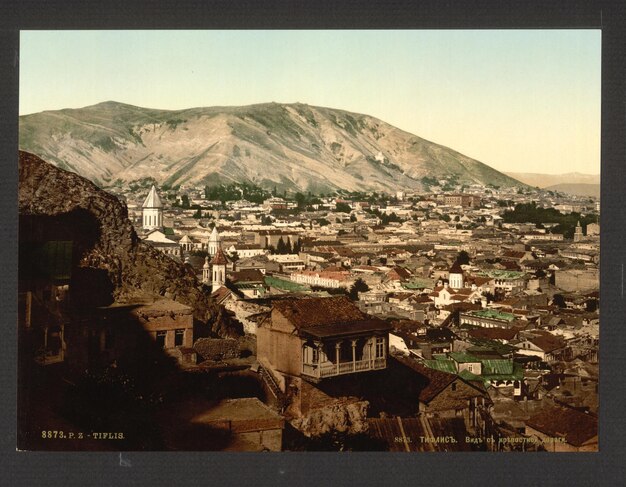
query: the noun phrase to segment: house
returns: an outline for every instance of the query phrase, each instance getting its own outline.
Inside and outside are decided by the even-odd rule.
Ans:
[[[433,300],[434,303],[437,308],[442,308],[450,304],[455,303],[467,302],[468,303],[480,303],[483,299],[481,291],[476,288],[458,288],[456,289],[449,286],[448,283],[444,283],[443,286],[437,286],[429,295]]]
[[[247,269],[229,273],[228,277],[230,281],[245,298],[256,298],[263,297],[268,290],[268,286],[265,285],[265,276],[259,269]]]
[[[511,344],[518,348],[517,353],[523,355],[539,357],[543,361],[550,362],[569,358],[571,354],[571,350],[567,345],[563,338],[554,335],[549,332],[542,330],[533,330],[520,337],[520,342]]]
[[[541,443],[547,451],[560,452],[598,451],[598,425],[597,416],[571,408],[555,405],[545,409],[528,419],[525,430],[526,435]]]
[[[154,302],[136,306],[130,311],[130,315],[135,317],[154,341],[157,347],[163,349],[166,353],[180,359],[180,349],[190,349],[193,345],[193,323],[192,308],[181,303],[167,299],[159,299]]]
[[[480,429],[482,425],[482,418],[479,410],[487,410],[491,403],[488,395],[483,387],[477,383],[464,380],[457,375],[429,368],[410,358],[396,357],[397,361],[425,378],[425,387],[421,388],[418,398],[419,404],[419,413],[429,418],[437,417],[444,418],[453,418],[458,417],[463,418],[468,429]]]
[[[316,382],[335,376],[359,373],[386,368],[388,349],[388,333],[392,326],[381,320],[372,318],[360,311],[357,306],[345,297],[287,299],[275,302],[268,319],[260,323],[257,332],[257,356],[260,363],[266,368],[284,377],[294,377]]]
[[[153,230],[145,237],[144,241],[167,255],[171,257],[180,259],[182,254],[181,249],[181,245],[177,242],[169,238],[161,230]]]

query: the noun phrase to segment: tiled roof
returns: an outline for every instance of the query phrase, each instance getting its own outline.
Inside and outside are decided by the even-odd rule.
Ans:
[[[228,260],[221,247],[219,248],[218,248],[216,253],[214,257],[212,258],[211,263],[213,265],[226,265],[228,264]]]
[[[457,379],[456,375],[429,368],[411,359],[400,357],[395,358],[404,365],[407,366],[417,372],[428,380],[428,384],[421,391],[419,395],[419,400],[426,403],[431,401]]]
[[[480,338],[494,340],[512,340],[518,332],[516,329],[490,328],[482,327],[468,330],[469,336],[476,338]]]
[[[345,296],[325,298],[309,298],[279,301],[274,303],[273,309],[278,311],[293,324],[296,328],[316,326],[337,323],[359,321],[367,319],[367,315],[360,311],[358,307]]]
[[[555,406],[543,410],[529,419],[526,424],[532,428],[553,437],[564,437],[569,444],[576,446],[581,446],[598,435],[598,426],[597,417],[571,408]]]
[[[231,273],[230,278],[234,283],[251,282],[264,282],[265,277],[263,273],[257,269],[244,269],[239,271]]]

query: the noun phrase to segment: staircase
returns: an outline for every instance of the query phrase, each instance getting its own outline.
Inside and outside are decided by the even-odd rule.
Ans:
[[[271,372],[260,364],[258,371],[260,375],[267,387],[270,391],[276,400],[279,410],[283,409],[286,403],[286,395],[282,391],[277,381]]]

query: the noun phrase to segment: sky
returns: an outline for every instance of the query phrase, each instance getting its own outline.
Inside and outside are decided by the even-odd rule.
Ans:
[[[78,108],[109,100],[150,108],[179,109],[205,106],[232,106],[271,102],[305,104],[336,108],[371,115],[411,133],[453,149],[502,171],[558,174],[569,172],[600,174],[601,30],[434,30],[218,31],[168,31],[22,31],[20,38],[20,115],[64,108]]]

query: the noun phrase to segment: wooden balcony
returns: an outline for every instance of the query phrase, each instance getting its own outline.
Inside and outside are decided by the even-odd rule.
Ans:
[[[375,358],[371,359],[335,363],[309,364],[303,364],[302,371],[302,375],[316,379],[320,379],[342,375],[368,371],[386,369],[386,358]]]

